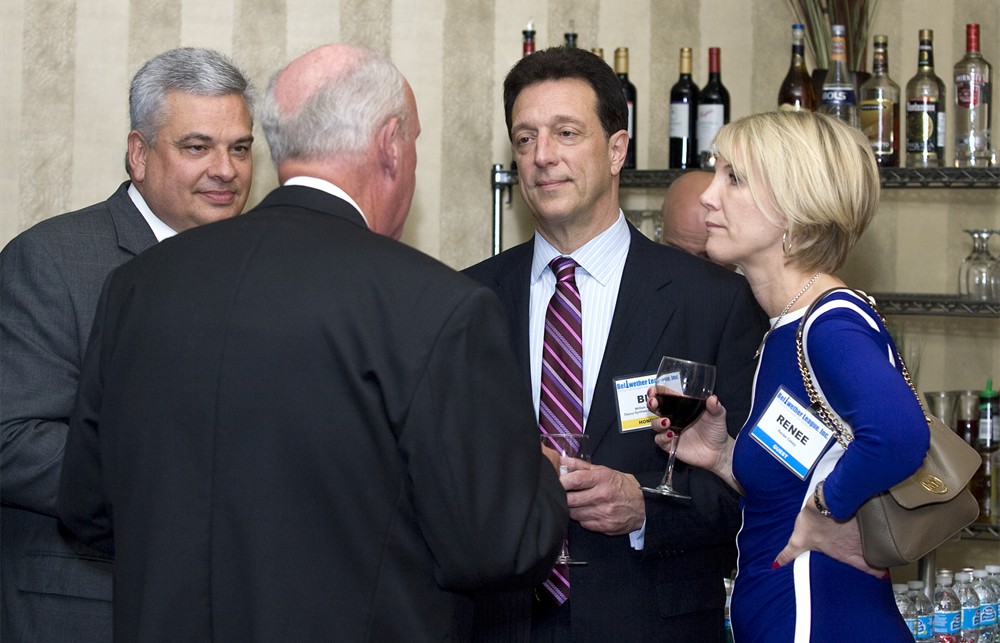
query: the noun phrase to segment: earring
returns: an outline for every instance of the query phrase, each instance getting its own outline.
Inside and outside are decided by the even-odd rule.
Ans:
[[[785,255],[789,254],[790,250],[790,246],[786,246],[787,238],[787,231],[783,232],[782,241],[782,250]]]

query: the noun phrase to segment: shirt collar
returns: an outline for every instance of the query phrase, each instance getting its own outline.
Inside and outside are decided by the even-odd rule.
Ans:
[[[607,260],[608,256],[617,253],[627,254],[631,238],[630,231],[623,213],[620,208],[618,219],[606,230],[569,255],[589,274],[602,285],[606,285],[615,275],[616,263]],[[563,255],[536,231],[534,237],[534,250],[531,271],[531,283],[536,283],[554,257]]]
[[[285,181],[283,185],[288,186],[296,185],[308,187],[320,190],[342,199],[346,201],[354,207],[361,216],[367,226],[370,228],[366,217],[358,204],[343,189],[328,181],[316,177],[302,176],[294,176]]]
[[[128,194],[132,201],[151,229],[158,243],[169,237],[175,236],[178,233],[171,228],[154,214],[134,184],[130,183],[128,190]]]

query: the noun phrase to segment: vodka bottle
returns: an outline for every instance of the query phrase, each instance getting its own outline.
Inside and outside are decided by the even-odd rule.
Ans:
[[[906,584],[893,584],[892,587],[896,605],[907,626],[911,634],[915,633],[916,623],[916,606],[908,594],[908,588]]]
[[[934,72],[933,45],[933,31],[928,29],[920,29],[919,36],[918,71],[906,84],[906,166],[911,167],[940,167],[944,165],[946,130],[945,122],[946,98],[946,90],[943,82]]]
[[[960,638],[961,624],[961,603],[952,588],[953,574],[948,570],[940,570],[936,577],[936,586],[934,594],[934,613],[933,630],[935,643],[962,643]]]
[[[915,580],[907,582],[908,595],[915,605],[915,616],[914,633],[915,641],[933,641],[934,637],[933,627],[934,611],[934,606],[925,593],[925,585],[923,581]]]
[[[996,643],[998,634],[998,596],[993,584],[987,581],[988,573],[984,568],[973,572],[974,579],[972,587],[980,599],[980,635],[978,643]]]
[[[850,77],[847,62],[846,42],[845,37],[846,31],[844,25],[833,25],[830,52],[830,68],[827,73],[822,89],[819,112],[836,117],[855,127],[859,126],[857,102],[854,86]]]
[[[869,141],[879,166],[892,167],[899,167],[899,114],[900,88],[890,77],[888,71],[888,37],[884,35],[875,35],[873,41],[873,76],[862,85],[859,91],[860,97],[859,118],[861,128]]]
[[[980,33],[978,24],[967,24],[966,33],[967,50],[965,55],[954,67],[955,99],[955,167],[988,166],[991,161],[991,137],[990,133],[991,111],[991,65],[985,60],[980,52]]]
[[[961,639],[963,643],[977,643],[980,635],[980,602],[977,592],[971,587],[972,576],[967,570],[955,574],[955,582],[954,591],[961,605]]]

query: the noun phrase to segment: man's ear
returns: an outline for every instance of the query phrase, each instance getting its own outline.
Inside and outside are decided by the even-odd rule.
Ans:
[[[383,124],[378,133],[378,145],[379,161],[382,168],[392,176],[396,173],[399,162],[399,145],[402,134],[400,126],[400,122],[398,118],[394,117],[388,120]]]
[[[626,130],[620,130],[609,137],[609,151],[612,173],[613,176],[619,174],[624,164],[629,141],[628,140],[628,134]]]
[[[146,154],[149,148],[146,142],[139,132],[134,130],[129,133],[127,140],[127,150],[129,165],[131,169],[131,179],[136,182],[140,183],[144,181],[146,165]]]

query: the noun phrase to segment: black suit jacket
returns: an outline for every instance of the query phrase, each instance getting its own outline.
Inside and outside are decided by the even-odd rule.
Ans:
[[[129,183],[125,181],[108,200],[71,213],[44,220],[10,241],[0,253],[0,422],[4,442],[0,455],[0,559],[2,563],[0,641],[111,641],[112,562],[60,530],[55,507],[68,420],[78,384],[85,349],[102,284],[113,269],[157,242],[153,233],[127,194]]]
[[[115,635],[117,640],[318,641],[462,640],[469,635],[472,589],[533,585],[543,579],[565,531],[568,513],[554,467],[541,456],[528,390],[518,376],[502,321],[503,313],[493,293],[418,251],[371,232],[350,204],[317,189],[281,186],[246,215],[185,232],[115,271],[102,295],[66,447],[58,510],[65,523],[85,541],[115,555]]]
[[[730,432],[735,435],[749,414],[755,351],[767,322],[754,300],[745,279],[709,262],[652,241],[630,226],[631,240],[612,323],[585,431],[591,438],[592,462],[635,475],[642,485],[656,486],[665,471],[666,454],[655,445],[651,431],[620,433],[612,378],[656,371],[661,356],[669,355],[717,365],[716,393],[727,409]],[[587,566],[571,568],[571,634],[573,641],[711,640],[722,635],[724,595],[723,579],[733,568],[735,535],[740,522],[736,495],[715,475],[678,463],[674,483],[693,497],[691,502],[646,497],[645,549],[634,551],[627,536],[611,537],[587,531],[571,521],[569,535],[573,556],[589,562]],[[507,311],[510,330],[523,377],[529,379],[528,334],[529,281],[534,241],[529,241],[464,271],[497,292]],[[525,623],[508,601],[490,598],[479,601],[488,622],[499,612],[507,623]],[[517,636],[493,622],[494,633],[476,632],[484,640],[524,640],[524,630]]]

